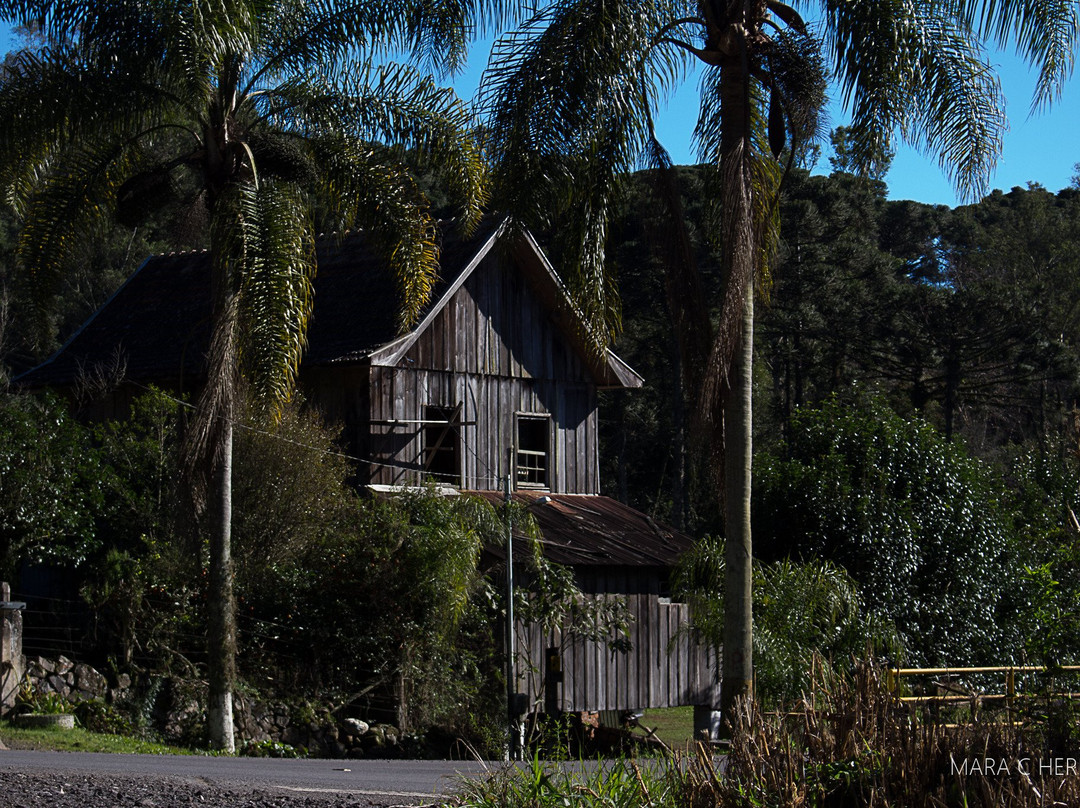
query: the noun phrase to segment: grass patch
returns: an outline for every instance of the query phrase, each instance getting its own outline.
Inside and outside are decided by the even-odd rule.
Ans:
[[[71,730],[51,729],[29,729],[18,727],[6,721],[0,721],[0,740],[11,749],[28,750],[98,752],[120,754],[136,754],[177,755],[206,754],[201,751],[167,745],[128,736],[94,733],[78,727]]]
[[[642,728],[656,729],[656,736],[672,749],[684,749],[693,739],[693,714],[694,708],[690,706],[646,710],[644,715],[639,722]],[[635,734],[644,731],[639,729]]]

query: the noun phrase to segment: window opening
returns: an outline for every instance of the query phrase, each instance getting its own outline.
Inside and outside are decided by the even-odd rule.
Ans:
[[[549,488],[550,419],[546,416],[519,415],[517,421],[516,483],[519,488]]]
[[[461,480],[460,433],[461,419],[461,403],[452,408],[427,406],[424,411],[423,440],[424,474],[437,481],[458,486]]]

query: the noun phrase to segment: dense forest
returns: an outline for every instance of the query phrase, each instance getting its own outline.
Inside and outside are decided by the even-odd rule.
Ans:
[[[889,202],[885,185],[840,172],[820,177],[797,171],[788,180],[782,202],[782,243],[762,299],[756,330],[755,442],[761,451],[771,451],[789,435],[795,410],[834,398],[880,396],[897,414],[922,418],[982,460],[1002,459],[1021,447],[1057,452],[1068,433],[1068,415],[1076,405],[1080,311],[1076,303],[1080,271],[1080,191],[1069,187],[1056,195],[1036,186],[992,194],[977,204],[954,209],[907,201]],[[609,427],[605,479],[607,492],[694,531],[714,528],[707,497],[698,492],[691,451],[693,406],[679,390],[676,353],[661,271],[649,239],[647,183],[638,177],[622,222],[617,259],[625,330],[616,349],[649,380],[646,393],[612,398],[605,411]],[[696,169],[680,173],[688,218],[698,225],[700,184]],[[701,243],[697,259],[714,284],[721,284],[707,244]],[[643,459],[666,457],[658,477],[655,465]]]

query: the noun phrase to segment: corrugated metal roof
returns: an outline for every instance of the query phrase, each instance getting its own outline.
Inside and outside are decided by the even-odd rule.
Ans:
[[[692,544],[692,539],[671,527],[655,521],[645,514],[611,498],[597,495],[555,494],[538,491],[518,491],[513,494],[514,500],[524,504],[536,520],[542,534],[544,555],[551,560],[569,566],[610,566],[671,567]],[[495,504],[503,501],[505,495],[496,491],[466,491],[462,493],[481,497]]]

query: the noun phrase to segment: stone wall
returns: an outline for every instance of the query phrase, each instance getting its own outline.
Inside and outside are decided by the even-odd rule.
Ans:
[[[205,722],[206,686],[203,682],[174,678],[157,679],[152,690],[134,688],[128,675],[121,675],[113,682],[91,666],[60,656],[56,658],[33,657],[28,660],[22,685],[39,694],[55,693],[73,703],[97,699],[118,707],[143,713],[167,741],[184,744],[201,744]],[[234,701],[236,737],[238,748],[247,740],[255,743],[274,742],[304,748],[313,756],[344,758],[401,756],[401,735],[390,725],[372,725],[355,718],[337,719],[328,709],[305,703],[291,705],[258,701],[238,694]]]

